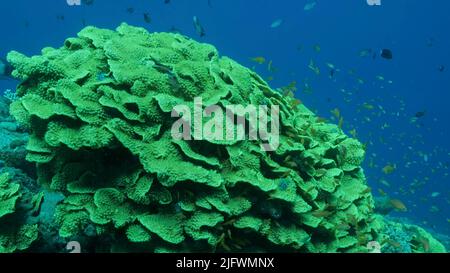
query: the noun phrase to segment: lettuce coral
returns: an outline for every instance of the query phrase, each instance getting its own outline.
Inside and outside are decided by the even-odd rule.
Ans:
[[[57,206],[56,219],[63,237],[77,236],[90,226],[98,236],[113,235],[149,251],[269,251],[346,252],[367,251],[366,243],[374,239],[376,226],[372,219],[373,201],[360,164],[365,156],[363,146],[357,140],[349,138],[335,125],[323,123],[303,105],[296,105],[293,98],[287,97],[272,89],[254,72],[219,54],[213,46],[196,42],[182,35],[169,33],[149,33],[144,29],[122,24],[116,31],[87,27],[74,38],[68,38],[60,49],[44,48],[41,55],[29,58],[15,51],[8,53],[8,60],[14,67],[13,75],[22,81],[17,90],[18,99],[11,104],[11,114],[31,132],[27,147],[27,160],[36,163],[39,184],[64,193],[65,199]],[[261,151],[259,141],[176,140],[171,137],[170,128],[174,121],[170,111],[178,104],[192,105],[194,97],[201,97],[205,106],[218,105],[223,108],[229,104],[280,106],[280,147],[274,151]],[[12,207],[13,195],[6,202]],[[4,214],[12,210],[4,206]]]
[[[25,211],[27,205],[32,205],[32,200],[29,200],[28,195],[23,190],[20,184],[11,181],[9,173],[4,173],[0,175],[0,253],[8,253],[26,250],[38,239],[38,225],[26,223]],[[35,205],[33,209],[36,207],[36,202]]]

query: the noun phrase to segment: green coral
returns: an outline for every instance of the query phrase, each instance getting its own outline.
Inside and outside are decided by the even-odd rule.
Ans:
[[[147,229],[151,232],[157,235],[162,239],[167,242],[174,244],[178,244],[184,241],[185,237],[183,233],[183,215],[170,213],[171,214],[159,213],[161,214],[144,215],[139,217],[139,222]]]
[[[11,106],[11,112],[20,123],[31,130],[27,160],[37,163],[38,182],[67,196],[57,208],[56,219],[63,237],[76,236],[89,226],[94,226],[98,235],[114,234],[151,251],[261,251],[350,252],[363,251],[367,242],[375,239],[376,227],[372,219],[373,201],[360,165],[364,157],[363,147],[357,140],[349,138],[335,125],[320,123],[315,115],[302,105],[293,107],[294,100],[273,90],[257,74],[226,57],[221,57],[213,46],[199,43],[179,34],[149,33],[144,29],[122,24],[116,31],[87,27],[74,38],[67,39],[61,49],[45,48],[40,56],[28,57],[14,51],[8,54],[8,60],[14,67],[13,75],[23,81],[17,88],[18,99]],[[261,151],[259,141],[174,140],[169,130],[174,121],[170,114],[174,106],[180,104],[192,106],[195,96],[201,97],[205,106],[218,105],[223,108],[229,104],[280,106],[280,147],[272,152]],[[111,249],[122,249],[123,245],[112,245]],[[10,208],[15,199],[6,200]]]
[[[7,173],[3,173],[0,177],[0,218],[6,215],[13,213],[15,210],[17,201],[21,196],[20,192],[19,194],[20,185],[16,183],[11,183]]]
[[[0,253],[8,253],[26,250],[32,245],[32,243],[38,239],[38,225],[25,223],[26,222],[23,210],[26,205],[31,202],[26,199],[26,195],[23,191],[20,184],[12,182],[8,173],[4,173],[0,175]]]

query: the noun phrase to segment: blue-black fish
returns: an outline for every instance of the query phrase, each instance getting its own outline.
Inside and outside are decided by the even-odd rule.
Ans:
[[[389,60],[393,58],[393,54],[391,50],[389,49],[382,49],[381,52],[381,54],[380,54],[382,58],[389,59]]]
[[[0,59],[0,79],[5,78],[10,78],[13,70],[13,68],[5,59],[1,58]]]
[[[194,26],[197,33],[200,37],[201,37],[205,36],[205,31],[202,25],[201,25],[197,16],[194,16],[193,19]]]
[[[144,20],[146,23],[151,23],[152,20],[150,14],[147,12],[143,14]]]
[[[418,118],[424,117],[426,113],[426,111],[420,111],[416,113],[415,112],[415,117]]]

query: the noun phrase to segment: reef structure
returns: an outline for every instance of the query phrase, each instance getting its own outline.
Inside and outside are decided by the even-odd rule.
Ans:
[[[11,114],[30,131],[26,159],[37,165],[37,181],[43,188],[64,194],[64,199],[56,207],[56,223],[61,237],[68,238],[82,235],[102,239],[103,245],[92,251],[211,252],[275,252],[368,252],[367,242],[377,240],[384,223],[373,214],[374,203],[361,166],[365,152],[360,142],[345,135],[338,126],[322,122],[304,106],[296,104],[294,98],[284,96],[272,88],[253,71],[218,53],[212,45],[199,43],[180,34],[166,33],[149,33],[145,29],[122,24],[116,31],[91,27],[84,28],[76,38],[68,38],[60,49],[44,48],[39,56],[27,57],[15,51],[8,53],[8,60],[14,67],[13,75],[22,81],[16,90],[18,99],[11,104]],[[173,138],[170,131],[173,121],[171,110],[178,104],[191,105],[195,97],[201,97],[205,106],[218,105],[224,108],[228,105],[277,105],[280,109],[280,145],[275,151],[262,151],[258,141],[222,141],[202,140],[186,141]]]

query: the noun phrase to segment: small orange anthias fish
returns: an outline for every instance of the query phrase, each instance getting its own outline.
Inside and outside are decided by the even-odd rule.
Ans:
[[[379,189],[378,188],[378,193],[379,191],[380,195],[385,196],[387,195],[386,192],[383,191],[385,190]]]
[[[400,248],[401,246],[402,245],[398,242],[393,240],[388,239],[386,242],[392,246],[396,248]]]
[[[371,191],[373,190],[369,187],[366,188],[366,189],[361,192],[361,194],[365,194],[373,192]]]
[[[329,121],[325,118],[323,117],[319,117],[319,115],[316,119],[316,122],[319,123],[323,123]]]
[[[341,130],[343,127],[344,121],[343,117],[340,117],[339,119],[338,126]]]
[[[399,211],[406,212],[407,210],[407,208],[405,204],[401,201],[397,199],[390,199],[389,202],[393,208],[394,208]]]
[[[396,169],[396,165],[389,164],[385,166],[385,168],[384,166],[382,170],[384,174],[389,174],[393,173]]]
[[[313,212],[312,211],[312,215],[318,218],[322,218],[327,217],[332,214],[332,212],[325,210],[318,210]]]
[[[258,64],[262,64],[266,62],[266,59],[263,57],[255,57],[250,59],[253,60],[251,61],[258,63]]]
[[[339,119],[340,117],[340,110],[337,108],[333,109],[331,112],[334,116],[335,118]]]

